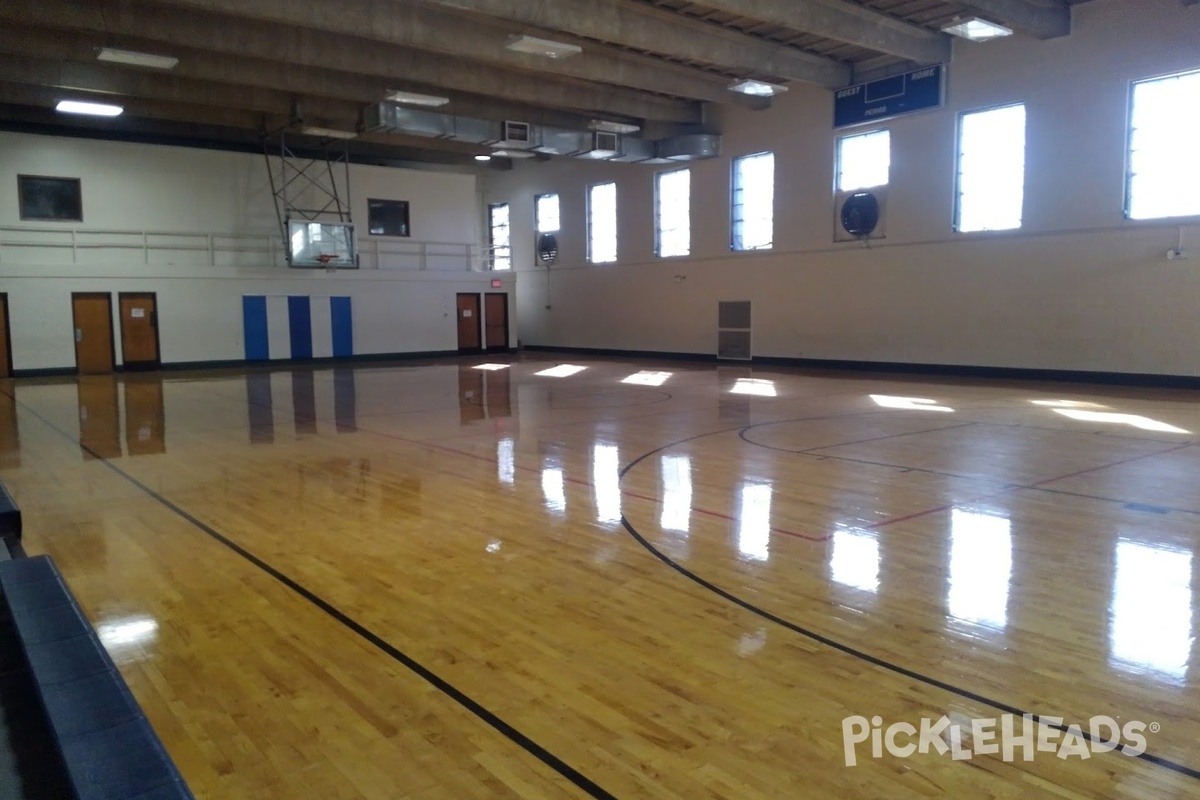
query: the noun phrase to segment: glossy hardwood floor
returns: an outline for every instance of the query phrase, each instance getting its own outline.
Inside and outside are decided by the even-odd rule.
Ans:
[[[0,383],[0,475],[25,512],[27,551],[53,555],[197,796],[207,798],[830,798],[1200,798],[1200,678],[1195,637],[1200,537],[1200,413],[1194,392],[590,360],[571,361],[585,370],[539,374],[559,362],[525,357],[500,370],[479,370],[484,358],[400,366]],[[1090,720],[1105,716],[1146,740],[1141,757],[1088,745]],[[1047,738],[1049,751],[994,752],[1006,713],[1039,715],[1015,729]],[[919,744],[922,719],[931,730],[917,753],[872,755],[871,729],[892,730],[896,747]],[[1137,752],[1136,735],[1115,737]]]

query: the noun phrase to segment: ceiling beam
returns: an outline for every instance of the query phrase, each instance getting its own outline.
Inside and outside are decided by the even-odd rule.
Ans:
[[[202,143],[219,146],[233,144],[239,149],[262,152],[263,132],[276,132],[288,124],[287,118],[232,109],[215,109],[131,98],[125,107],[125,113],[115,119],[55,113],[53,109],[54,90],[42,87],[0,82],[0,130],[26,130],[51,133],[61,130],[101,131],[107,137],[192,146]],[[451,164],[478,167],[473,160],[480,148],[455,142],[377,133],[350,140],[349,147],[353,160],[395,164],[399,162]],[[298,133],[296,142],[301,150],[306,139],[315,144],[321,141]],[[103,95],[96,95],[96,101],[103,101]]]
[[[173,139],[203,138],[204,130],[225,130],[225,138],[234,138],[245,144],[257,144],[265,132],[276,132],[290,123],[287,115],[258,113],[241,109],[217,108],[142,98],[121,99],[125,112],[117,118],[81,117],[56,113],[51,109],[62,93],[52,88],[0,81],[0,104],[10,106],[0,116],[0,120],[105,130],[117,132],[139,130],[141,120],[156,120],[165,124],[158,132]],[[383,158],[418,161],[429,159],[442,163],[469,164],[481,148],[477,145],[391,133],[374,133],[360,136],[350,142],[352,148],[362,144],[375,146],[359,148]],[[103,102],[110,95],[85,93],[87,99]],[[12,113],[15,107],[26,109],[20,113]]]
[[[744,75],[768,75],[814,83],[831,88],[843,87],[849,80],[849,68],[837,61],[807,53],[795,48],[773,43],[649,7],[635,8],[600,0],[425,0],[434,5],[499,18],[599,41],[615,44],[686,61],[716,65]]]
[[[298,100],[310,117],[305,122],[354,130],[360,115],[362,104],[326,98],[299,96],[280,90],[246,86],[238,86],[206,81],[184,80],[168,75],[137,71],[120,71],[69,62],[0,53],[0,78],[9,82],[54,88],[58,99],[69,99],[73,90],[117,96],[148,99],[221,109],[230,108],[287,116]]]
[[[37,2],[7,2],[0,6],[0,18],[10,23],[86,31],[104,36],[160,42],[173,48],[187,48],[314,67],[336,66],[339,71],[387,78],[388,88],[429,92],[432,87],[530,105],[571,108],[634,118],[696,123],[699,109],[693,104],[585,82],[486,67],[460,58],[402,48],[380,42],[292,27],[282,28],[263,21],[243,20],[234,25],[218,16],[185,9],[167,9],[129,2],[88,4],[84,9],[71,0],[41,0]],[[703,99],[724,99],[725,89],[716,80],[677,74],[669,88],[691,91]]]
[[[708,78],[703,86],[696,81],[707,76],[697,71],[686,71],[669,66],[663,69],[647,69],[644,61],[619,58],[605,52],[585,53],[578,57],[556,61],[505,50],[503,44],[512,31],[512,26],[464,19],[454,14],[440,13],[409,2],[384,4],[374,0],[309,0],[303,3],[266,0],[156,0],[155,5],[198,10],[235,18],[225,20],[227,35],[233,36],[243,20],[248,19],[367,39],[416,50],[446,54],[484,71],[490,63],[529,73],[552,74],[619,87],[623,86],[673,97],[695,97],[712,94],[712,80]],[[7,0],[1,5],[20,9],[19,15],[39,4],[38,0]],[[105,0],[104,8],[120,8],[130,4],[124,0]],[[692,112],[698,121],[698,107]]]
[[[921,64],[932,64],[948,61],[950,57],[950,37],[893,18],[861,6],[835,0],[697,0],[702,6],[862,47],[899,57]]]
[[[1011,28],[1016,32],[1044,40],[1069,35],[1071,25],[1070,7],[1059,2],[1041,3],[1030,0],[955,0],[959,5],[980,13],[987,18]]]
[[[279,90],[294,94],[355,101],[364,105],[381,102],[388,88],[398,88],[385,79],[293,65],[267,60],[176,48],[170,52],[181,59],[170,75],[180,78]],[[110,37],[76,31],[65,34],[60,31],[29,27],[15,28],[11,26],[0,29],[0,52],[37,58],[48,58],[87,65],[107,71],[146,73],[135,68],[98,62],[94,59],[101,45],[113,43]],[[439,112],[488,119],[519,119],[540,124],[585,130],[592,116],[550,109],[521,106],[481,97],[474,100],[467,97],[438,108]],[[154,43],[136,39],[123,39],[121,43],[141,51],[154,51]]]

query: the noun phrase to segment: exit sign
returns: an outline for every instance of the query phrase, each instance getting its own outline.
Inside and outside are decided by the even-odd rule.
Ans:
[[[491,288],[502,288],[502,281],[499,279],[491,279]]]

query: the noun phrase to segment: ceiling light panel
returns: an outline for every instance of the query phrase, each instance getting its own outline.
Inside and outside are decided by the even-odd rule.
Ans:
[[[179,59],[175,57],[153,54],[107,47],[103,47],[96,58],[103,61],[163,70],[173,69],[178,63]]]
[[[982,41],[1009,36],[1014,31],[1004,26],[975,17],[967,19],[958,20],[942,28],[943,32],[958,36],[973,41]]]
[[[506,49],[553,59],[561,59],[582,53],[582,48],[577,45],[525,35],[514,35],[508,39],[505,45]]]
[[[114,105],[79,101],[65,100],[58,103],[56,107],[57,112],[94,116],[111,117],[118,116],[123,113],[123,107]]]

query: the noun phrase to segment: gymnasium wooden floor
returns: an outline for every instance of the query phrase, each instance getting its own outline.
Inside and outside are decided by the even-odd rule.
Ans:
[[[732,798],[1200,798],[1200,685],[1195,637],[1200,535],[1200,413],[1195,392],[574,359],[584,370],[565,377],[536,374],[559,362],[526,356],[497,371],[472,369],[486,358],[396,366],[0,382],[0,476],[24,510],[27,552],[53,555],[192,788],[200,798]],[[843,721],[858,715],[881,727],[946,718],[961,731],[958,758],[931,745],[905,758],[854,743],[848,767]],[[971,722],[1024,713],[1051,750],[988,754],[986,726],[976,740]],[[1087,743],[1091,718],[1144,725],[1144,755],[1106,752]],[[931,734],[945,747],[955,736],[944,726]]]

